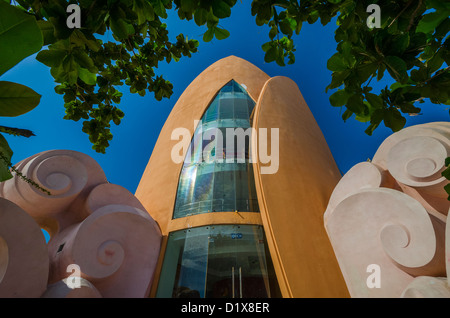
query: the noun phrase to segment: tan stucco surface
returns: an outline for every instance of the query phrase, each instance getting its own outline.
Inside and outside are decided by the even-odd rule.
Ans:
[[[340,174],[321,131],[295,83],[286,77],[274,77],[266,83],[256,107],[254,122],[255,129],[266,128],[279,128],[279,168],[276,174],[262,174],[259,161],[253,164],[257,180],[256,185],[264,227],[268,238],[269,246],[282,293],[286,297],[346,297],[348,293],[330,243],[323,225],[323,213],[334,187],[340,179]]]
[[[245,85],[250,96],[256,101],[264,84],[270,77],[253,65],[244,60],[234,56],[230,56],[215,63],[202,72],[185,90],[175,105],[162,129],[147,166],[144,172],[135,194],[160,226],[163,234],[167,235],[175,200],[182,163],[174,163],[171,157],[172,148],[180,141],[171,139],[171,134],[175,128],[186,128],[190,130],[192,136],[195,130],[194,121],[199,120],[219,90],[227,83],[233,79],[239,83]],[[207,219],[211,216],[202,215]]]
[[[275,266],[283,297],[344,297],[348,294],[323,225],[323,214],[329,197],[340,176],[331,154],[321,132],[295,84],[286,78],[271,78],[252,64],[233,55],[215,63],[205,70],[188,86],[175,105],[162,130],[135,194],[147,210],[160,226],[163,235],[178,229],[211,224],[263,224],[268,238],[270,252]],[[259,206],[264,206],[262,213],[229,212],[219,213],[208,213],[172,220],[172,215],[182,163],[174,163],[171,158],[171,150],[180,141],[171,139],[172,130],[182,127],[189,129],[192,137],[195,128],[194,121],[199,120],[221,87],[232,79],[245,86],[249,94],[257,103],[254,116],[258,116],[258,127],[280,127],[280,165],[278,173],[274,175],[261,176],[257,182]]]

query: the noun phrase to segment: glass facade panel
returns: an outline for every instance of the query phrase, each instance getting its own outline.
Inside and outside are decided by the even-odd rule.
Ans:
[[[190,151],[187,155],[181,171],[173,217],[178,218],[202,213],[215,212],[232,212],[236,211],[259,212],[253,174],[252,165],[249,161],[251,130],[250,114],[255,106],[254,102],[243,88],[234,81],[229,81],[218,93],[206,111],[198,125],[191,142]]]
[[[267,249],[262,225],[220,225],[193,228],[170,233],[168,240],[164,261],[160,278],[156,297],[195,298],[235,298],[280,297],[280,294],[270,259],[267,254]]]

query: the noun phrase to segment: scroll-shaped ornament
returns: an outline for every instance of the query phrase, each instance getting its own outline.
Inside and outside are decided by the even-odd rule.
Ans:
[[[80,152],[65,150],[53,150],[40,153],[24,160],[17,164],[17,170],[36,184],[34,185],[26,182],[16,175],[13,179],[4,182],[2,189],[2,196],[17,204],[36,220],[42,228],[46,228],[51,235],[69,225],[83,220],[87,215],[82,207],[87,196],[93,187],[107,181],[102,169],[94,159]]]
[[[447,283],[447,279],[444,277],[437,277],[421,276],[414,279],[405,289],[402,293],[401,297],[404,298],[450,298],[450,289]]]
[[[54,237],[49,245],[51,262],[49,283],[54,283],[69,276],[66,269],[71,263],[80,267],[81,277],[92,283],[103,297],[145,297],[148,293],[148,288],[151,283],[159,254],[161,239],[161,233],[158,226],[148,213],[131,206],[116,204],[100,207],[80,223],[69,227]]]
[[[434,122],[425,124],[408,127],[390,136],[381,144],[374,157],[372,162],[383,169],[388,171],[396,181],[403,192],[418,200],[429,212],[445,223],[445,217],[450,207],[450,203],[447,199],[448,195],[443,187],[449,182],[442,176],[442,172],[445,168],[445,159],[450,156],[450,122]]]
[[[444,247],[443,236],[437,235],[436,231],[440,233],[442,224],[431,218],[425,209],[420,203],[404,193],[389,188],[376,188],[374,189],[363,189],[343,199],[336,207],[329,216],[326,225],[329,236],[341,269],[352,297],[399,297],[404,289],[412,280],[416,276],[445,276]],[[377,265],[380,270],[379,277],[380,283],[378,288],[368,282],[370,274],[367,270],[373,264]]]
[[[326,210],[324,215],[325,225],[329,216],[334,210],[339,203],[347,197],[357,192],[362,189],[373,188],[378,188],[385,185],[390,182],[389,177],[377,166],[369,162],[363,162],[355,165],[344,175],[336,186],[331,196]]]

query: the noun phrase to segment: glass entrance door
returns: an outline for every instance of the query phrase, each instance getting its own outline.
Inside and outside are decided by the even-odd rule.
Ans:
[[[170,234],[157,292],[157,297],[181,297],[222,298],[241,298],[272,297],[270,282],[276,282],[273,272],[269,267],[271,263],[266,254],[263,230],[261,226],[243,225],[220,225],[195,228]]]

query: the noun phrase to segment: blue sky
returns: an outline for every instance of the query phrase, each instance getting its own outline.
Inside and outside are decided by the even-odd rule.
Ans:
[[[29,138],[5,136],[14,152],[12,162],[15,163],[41,151],[56,149],[68,149],[82,152],[94,158],[102,167],[109,181],[122,186],[134,193],[151,154],[160,131],[172,108],[183,91],[204,69],[221,58],[233,55],[243,58],[257,66],[270,76],[287,76],[296,82],[319,125],[328,143],[336,162],[343,173],[359,162],[372,158],[382,141],[391,134],[390,130],[381,125],[372,136],[367,136],[364,132],[368,124],[351,119],[344,123],[341,117],[342,110],[331,106],[328,98],[334,91],[324,92],[331,79],[331,72],[326,69],[327,60],[336,52],[336,43],[334,39],[335,22],[324,27],[319,22],[314,25],[304,25],[300,35],[294,37],[297,51],[295,64],[280,67],[273,63],[265,63],[261,45],[268,41],[268,30],[264,27],[258,27],[250,12],[250,1],[238,1],[232,12],[232,16],[222,21],[220,25],[230,31],[231,36],[225,40],[202,43],[201,38],[206,29],[196,26],[193,21],[179,21],[176,15],[171,14],[167,21],[170,36],[174,39],[180,33],[200,41],[199,51],[190,58],[183,58],[178,62],[162,63],[156,71],[174,84],[174,92],[171,98],[157,102],[150,93],[143,97],[130,93],[126,85],[121,89],[124,93],[120,107],[125,112],[125,117],[119,126],[112,125],[113,139],[105,154],[96,153],[92,148],[87,135],[81,131],[82,123],[64,120],[63,97],[54,92],[54,82],[49,68],[35,60],[35,55],[29,57],[1,76],[0,80],[11,81],[26,85],[42,95],[41,102],[33,111],[16,118],[2,118],[2,125],[30,129],[37,135]],[[434,121],[449,121],[448,106],[434,105],[428,102],[421,105],[423,115],[408,118],[407,126]]]

